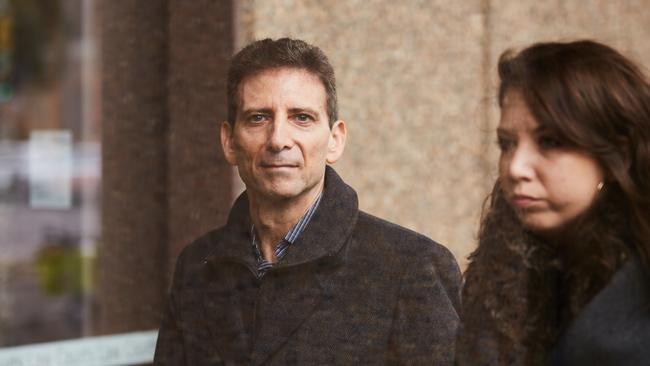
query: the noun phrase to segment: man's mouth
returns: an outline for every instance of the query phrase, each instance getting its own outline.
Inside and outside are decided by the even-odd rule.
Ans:
[[[262,163],[261,165],[263,168],[270,169],[292,168],[295,168],[299,166],[297,164],[289,163]]]

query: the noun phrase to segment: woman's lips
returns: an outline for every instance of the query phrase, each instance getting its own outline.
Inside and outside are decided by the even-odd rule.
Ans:
[[[523,195],[514,195],[511,200],[511,203],[517,208],[524,209],[532,207],[538,204],[541,200],[537,198],[529,196]]]

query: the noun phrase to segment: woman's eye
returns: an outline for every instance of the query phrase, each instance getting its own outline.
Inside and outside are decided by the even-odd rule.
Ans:
[[[543,136],[541,137],[540,137],[538,142],[539,146],[543,149],[551,149],[556,148],[562,146],[562,144],[557,138],[549,136]]]
[[[513,140],[501,137],[497,137],[497,144],[499,148],[502,152],[510,150],[515,144]]]

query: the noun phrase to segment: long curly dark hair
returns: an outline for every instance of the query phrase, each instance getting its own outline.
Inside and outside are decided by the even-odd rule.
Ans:
[[[457,363],[461,365],[540,365],[546,362],[550,350],[559,336],[591,298],[605,286],[622,263],[631,255],[638,258],[650,278],[650,84],[638,66],[608,46],[589,40],[566,43],[537,43],[517,53],[506,51],[499,59],[499,106],[510,89],[521,93],[527,106],[538,123],[560,138],[563,144],[589,153],[605,171],[605,186],[589,209],[569,225],[560,245],[525,231],[505,198],[498,180],[485,207],[479,234],[478,248],[470,257],[463,294],[463,320],[457,346]]]

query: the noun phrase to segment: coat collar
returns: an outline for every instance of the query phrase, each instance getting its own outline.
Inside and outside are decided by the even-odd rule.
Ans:
[[[341,250],[354,227],[358,216],[358,200],[356,192],[342,180],[332,167],[326,166],[323,196],[321,202],[308,225],[292,245],[283,260],[274,268],[278,269],[290,267],[322,259],[341,259],[342,254]],[[257,266],[251,250],[251,244],[250,231],[251,223],[247,193],[243,192],[236,200],[230,213],[224,232],[223,240],[217,242],[206,259],[207,263],[228,260],[240,262],[253,269]]]
[[[332,168],[326,167],[323,196],[319,206],[308,225],[288,250],[282,261],[267,274],[258,291],[258,297],[265,300],[257,305],[255,326],[257,330],[253,336],[250,363],[255,365],[262,364],[288,340],[296,329],[316,310],[325,297],[332,296],[333,289],[327,280],[327,268],[338,265],[344,258],[344,248],[356,224],[358,215],[358,203],[357,196],[353,189],[344,183]],[[206,322],[221,350],[233,349],[233,342],[243,345],[248,343],[251,335],[245,333],[239,317],[232,315],[241,309],[237,302],[237,296],[233,296],[241,286],[239,279],[225,277],[217,281],[209,281],[204,297],[206,319],[215,319]],[[221,238],[214,245],[212,252],[206,259],[206,264],[229,261],[245,264],[255,274],[257,265],[251,250],[250,227],[251,223],[247,196],[244,192],[235,202]],[[280,271],[295,269],[296,272],[280,275]],[[270,282],[268,277],[274,277],[276,271],[279,276]]]

